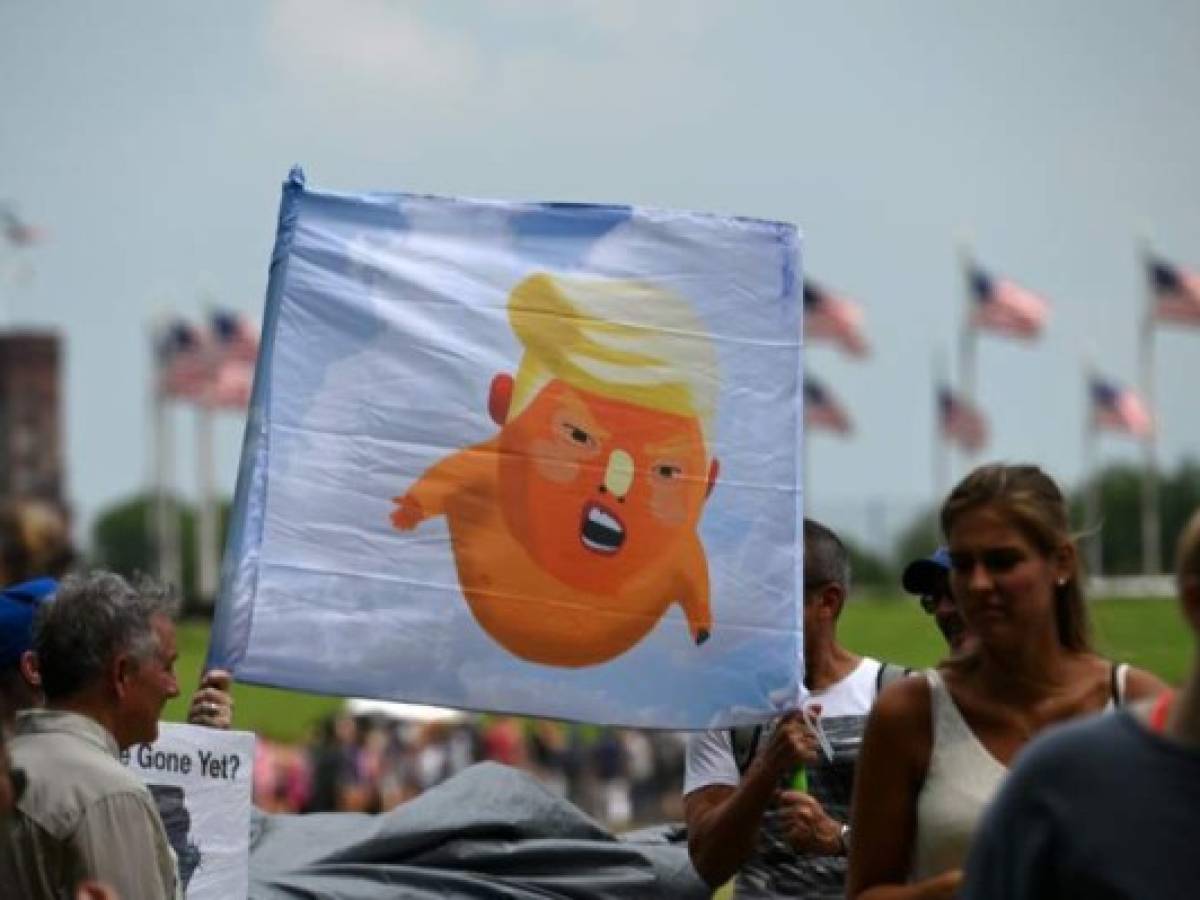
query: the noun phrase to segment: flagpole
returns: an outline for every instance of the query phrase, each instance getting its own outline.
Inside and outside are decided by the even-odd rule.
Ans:
[[[216,592],[217,564],[217,520],[214,497],[213,448],[213,412],[210,406],[203,403],[197,406],[197,453],[199,497],[197,531],[198,595],[205,605],[211,602]]]
[[[154,471],[154,491],[151,530],[152,545],[155,550],[158,575],[161,580],[177,587],[181,586],[181,571],[178,511],[172,493],[174,478],[174,447],[173,424],[169,404],[161,383],[163,372],[156,351],[156,342],[162,339],[166,326],[166,317],[159,317],[159,321],[151,328],[153,371],[150,387],[150,401],[152,421],[152,451]]]
[[[158,578],[169,581],[166,565],[166,471],[165,456],[166,402],[162,389],[162,366],[157,353],[157,344],[163,334],[163,326],[160,322],[151,325],[149,331],[151,351],[151,375],[148,394],[148,405],[150,416],[151,459],[153,492],[152,502],[148,504],[147,535],[154,550]]]
[[[160,566],[163,580],[182,590],[182,573],[180,535],[180,509],[174,493],[175,483],[175,455],[174,422],[165,398],[160,398],[158,405],[158,434],[160,469],[160,490],[158,502],[160,511],[159,538]]]
[[[1157,575],[1161,569],[1161,541],[1158,505],[1158,476],[1156,454],[1158,419],[1155,392],[1155,327],[1154,312],[1155,298],[1153,289],[1147,286],[1140,340],[1140,363],[1143,398],[1151,418],[1151,430],[1143,441],[1143,457],[1144,463],[1141,504],[1142,560],[1143,575]],[[1148,242],[1142,240],[1141,266],[1143,279],[1149,258]]]
[[[961,272],[966,289],[965,293],[966,307],[960,339],[960,358],[959,389],[960,395],[970,408],[976,408],[975,392],[976,384],[976,331],[973,321],[973,312],[970,280],[972,255],[969,245],[964,241],[959,243],[958,250]]]
[[[1083,370],[1085,390],[1085,409],[1083,431],[1083,470],[1085,481],[1085,533],[1089,535],[1087,547],[1087,564],[1091,577],[1098,578],[1103,575],[1103,527],[1101,507],[1101,480],[1095,465],[1097,434],[1091,388],[1094,374],[1090,361],[1085,359]]]
[[[932,471],[933,501],[935,506],[939,505],[945,495],[948,477],[949,459],[949,451],[942,432],[940,391],[947,383],[946,379],[944,355],[940,349],[935,349],[933,360],[934,383],[933,388],[934,409],[932,443]]]

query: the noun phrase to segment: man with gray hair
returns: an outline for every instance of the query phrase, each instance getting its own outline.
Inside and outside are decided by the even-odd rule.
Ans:
[[[64,580],[53,602],[38,610],[33,641],[47,707],[20,712],[10,750],[13,765],[25,772],[29,783],[15,810],[9,833],[0,839],[0,885],[32,900],[68,897],[79,882],[92,878],[112,886],[124,900],[179,897],[179,885],[174,857],[149,790],[120,763],[120,752],[136,743],[151,743],[157,738],[159,716],[166,701],[179,693],[173,668],[177,656],[173,617],[175,602],[169,590],[147,579],[131,586],[117,574],[100,572]]]

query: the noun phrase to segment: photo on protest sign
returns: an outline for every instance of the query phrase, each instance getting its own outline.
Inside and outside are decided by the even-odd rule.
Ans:
[[[178,863],[179,876],[186,900],[220,900],[247,896],[250,816],[255,738],[253,734],[187,725],[160,723],[158,740],[151,744],[135,744],[122,753],[122,761],[143,780],[151,792]]]
[[[263,334],[209,661],[233,670],[238,679],[306,690],[628,725],[692,728],[761,720],[798,701],[802,392],[798,238],[794,227],[773,222],[618,206],[487,202],[398,194],[345,195],[311,191],[298,171],[286,183],[264,317]]]

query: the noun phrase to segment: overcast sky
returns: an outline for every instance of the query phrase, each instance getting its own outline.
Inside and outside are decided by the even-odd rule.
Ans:
[[[504,198],[619,202],[749,215],[795,222],[804,233],[806,273],[862,301],[875,354],[863,364],[824,346],[810,347],[809,368],[843,400],[858,427],[849,441],[817,433],[810,445],[810,511],[867,538],[893,530],[931,494],[932,360],[941,351],[952,366],[964,307],[955,241],[969,240],[983,263],[1046,295],[1054,305],[1048,333],[1033,347],[987,338],[979,349],[978,394],[993,424],[989,457],[1038,461],[1071,486],[1081,477],[1085,352],[1118,380],[1137,380],[1137,327],[1145,294],[1136,241],[1144,233],[1166,257],[1200,268],[1200,5],[1190,0],[852,3],[557,0],[159,3],[110,0],[0,0],[0,193],[51,235],[3,271],[33,265],[34,278],[0,281],[0,308],[11,323],[58,328],[65,338],[69,486],[85,541],[95,512],[149,483],[148,324],[166,310],[198,316],[210,301],[259,316],[281,182],[292,162],[304,165],[312,187],[340,190],[393,190]],[[1200,454],[1200,332],[1161,331],[1157,342],[1162,462]],[[219,424],[217,453],[221,491],[232,493],[243,422],[230,414]],[[1104,458],[1136,458],[1136,448],[1115,437],[1101,442]],[[192,456],[180,457],[180,487],[193,492]],[[194,422],[181,410],[176,433],[186,445]]]

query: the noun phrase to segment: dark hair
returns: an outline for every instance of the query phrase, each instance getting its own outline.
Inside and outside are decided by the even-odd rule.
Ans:
[[[1054,480],[1037,466],[992,464],[977,468],[960,481],[943,504],[941,511],[941,526],[947,540],[954,525],[964,513],[986,506],[998,508],[1019,532],[1045,556],[1050,557],[1064,544],[1075,546],[1069,527],[1066,500]],[[1076,553],[1074,570],[1065,584],[1055,589],[1056,624],[1059,641],[1064,648],[1075,651],[1089,651],[1091,647],[1091,627],[1084,596],[1079,558]]]
[[[117,654],[128,653],[143,661],[158,649],[152,621],[156,615],[173,616],[177,605],[173,591],[167,586],[150,578],[138,578],[133,587],[117,574],[102,571],[63,579],[53,602],[43,605],[34,620],[34,645],[44,692],[48,700],[70,696],[94,683]]]
[[[842,542],[832,530],[817,521],[805,518],[803,523],[804,543],[804,578],[806,590],[810,587],[821,584],[834,583],[842,587],[844,591],[849,592],[851,580],[851,570],[848,552]]]

